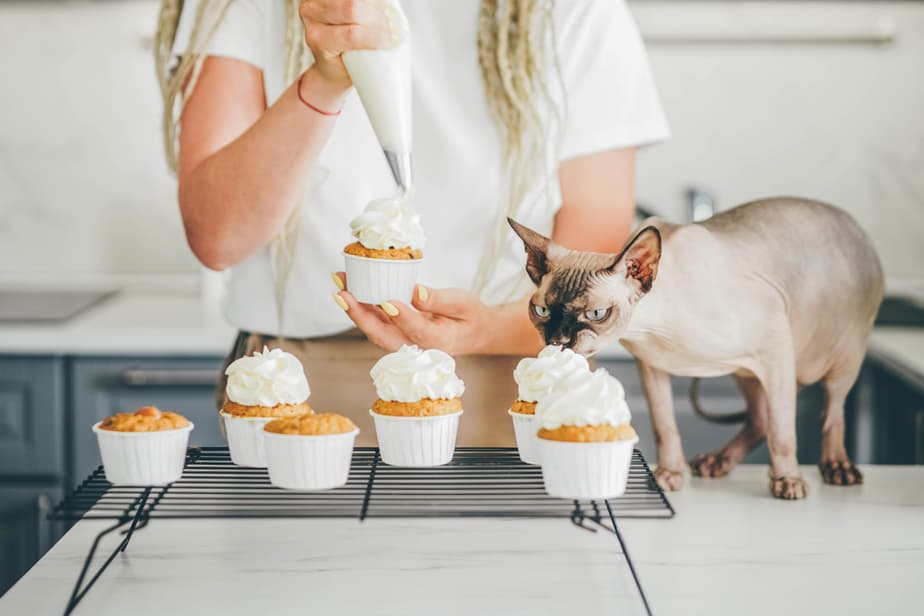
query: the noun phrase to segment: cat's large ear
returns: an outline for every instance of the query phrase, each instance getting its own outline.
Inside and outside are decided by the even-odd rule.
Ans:
[[[639,282],[641,294],[648,292],[657,276],[658,268],[661,255],[661,234],[656,227],[648,226],[637,233],[626,246],[609,269],[614,272],[624,271],[626,276]]]
[[[548,254],[551,242],[550,238],[544,236],[524,226],[508,217],[507,221],[516,234],[520,237],[524,244],[527,256],[526,270],[533,283],[538,286],[542,278],[550,270],[549,256]]]

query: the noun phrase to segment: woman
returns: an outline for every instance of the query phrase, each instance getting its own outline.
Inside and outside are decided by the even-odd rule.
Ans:
[[[241,332],[227,361],[266,345],[282,347],[300,357],[313,386],[313,407],[352,414],[368,443],[374,434],[365,409],[375,396],[367,371],[379,356],[408,342],[457,355],[458,371],[468,386],[459,443],[494,445],[511,443],[512,432],[504,410],[516,394],[510,373],[519,357],[535,353],[542,343],[528,319],[529,282],[524,273],[522,247],[503,222],[507,214],[573,248],[610,252],[621,248],[633,224],[635,147],[667,137],[667,129],[637,30],[622,0],[403,0],[413,39],[415,199],[429,241],[413,308],[396,302],[377,306],[358,304],[344,287],[340,250],[350,240],[348,223],[371,200],[395,191],[388,167],[340,57],[344,51],[393,45],[385,0],[200,0],[164,0],[157,43],[158,67],[166,102],[166,146],[179,178],[179,202],[189,245],[206,268],[230,271],[224,313]]]

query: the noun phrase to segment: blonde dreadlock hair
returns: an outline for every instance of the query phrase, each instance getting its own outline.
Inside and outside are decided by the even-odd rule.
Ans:
[[[486,287],[507,235],[506,216],[516,217],[518,207],[537,178],[544,179],[547,199],[554,170],[549,168],[548,139],[557,140],[562,125],[565,100],[557,54],[553,15],[555,0],[481,0],[477,40],[478,58],[487,104],[498,125],[504,145],[503,184],[503,204],[498,208],[494,234],[482,258],[473,287],[479,294]],[[233,0],[200,0],[187,47],[178,64],[174,67],[173,48],[184,0],[162,0],[155,45],[156,71],[164,101],[163,134],[167,160],[171,170],[176,170],[180,117],[185,93],[194,89],[209,42]],[[286,280],[293,264],[301,208],[297,207],[271,246],[271,259],[276,279],[276,301],[281,333]],[[304,42],[298,10],[299,0],[280,0],[286,2],[286,83],[292,83],[313,60]],[[561,97],[556,99],[547,76],[551,65]]]

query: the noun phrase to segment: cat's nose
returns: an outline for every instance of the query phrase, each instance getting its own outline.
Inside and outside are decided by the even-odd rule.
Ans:
[[[557,336],[552,338],[547,342],[552,345],[557,345],[565,347],[571,343],[571,336]]]

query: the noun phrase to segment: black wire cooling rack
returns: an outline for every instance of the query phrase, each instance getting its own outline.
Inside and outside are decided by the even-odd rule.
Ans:
[[[134,532],[156,519],[225,518],[295,518],[458,517],[560,517],[592,532],[602,528],[616,535],[648,615],[652,612],[615,519],[619,518],[671,518],[675,513],[638,449],[634,452],[626,492],[619,498],[601,501],[568,501],[546,495],[539,466],[522,464],[514,448],[457,448],[451,464],[429,468],[392,467],[380,462],[377,448],[355,448],[347,485],[322,492],[295,492],[272,487],[266,470],[240,467],[231,463],[227,448],[191,448],[181,480],[164,487],[121,487],[107,483],[101,466],[48,514],[51,519],[70,521],[81,519],[114,521],[93,542],[64,613],[69,615],[119,553],[124,552]],[[110,555],[87,582],[90,565],[103,537],[119,529],[124,536]]]

